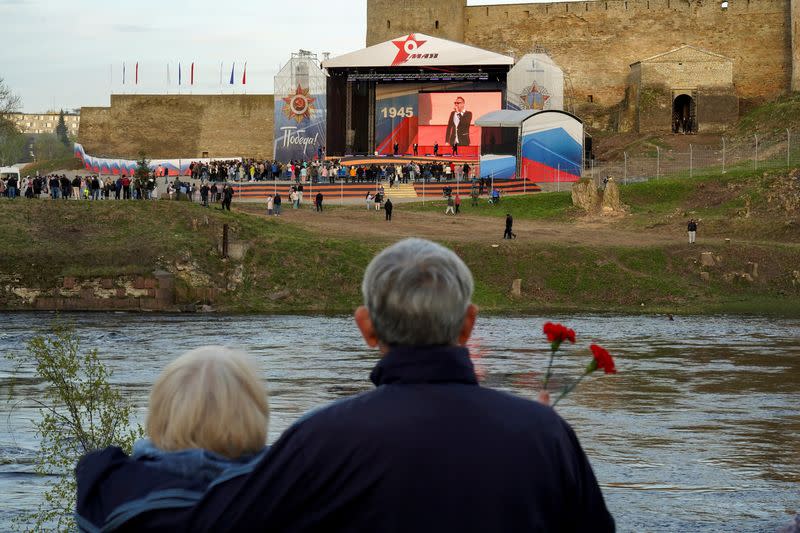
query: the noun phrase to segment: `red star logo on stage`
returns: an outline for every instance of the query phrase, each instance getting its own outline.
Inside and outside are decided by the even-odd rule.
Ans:
[[[284,108],[284,112],[288,119],[293,119],[298,123],[311,117],[311,115],[315,110],[313,103],[316,99],[309,95],[309,88],[303,89],[301,85],[298,85],[295,93],[281,99],[287,104]]]
[[[392,41],[394,45],[398,47],[398,52],[392,63],[392,66],[396,66],[407,61],[409,55],[413,53],[427,41],[415,39],[415,34],[409,34],[404,40]]]

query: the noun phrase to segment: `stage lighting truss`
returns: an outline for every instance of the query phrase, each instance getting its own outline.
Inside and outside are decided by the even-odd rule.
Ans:
[[[392,82],[413,81],[485,81],[489,79],[488,74],[483,72],[455,73],[429,72],[421,72],[417,73],[347,73],[347,82],[360,81]]]

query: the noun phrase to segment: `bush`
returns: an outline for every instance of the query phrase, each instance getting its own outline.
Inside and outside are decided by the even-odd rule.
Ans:
[[[52,530],[73,532],[76,528],[73,517],[76,493],[75,465],[81,456],[93,450],[115,445],[129,453],[135,440],[143,435],[142,426],[130,427],[130,418],[132,407],[110,383],[112,373],[100,360],[95,349],[81,354],[78,337],[72,327],[55,323],[48,334],[37,335],[29,341],[26,355],[9,354],[9,358],[19,365],[23,360],[35,362],[37,377],[44,381],[45,389],[39,399],[31,399],[39,408],[40,420],[34,422],[41,446],[36,455],[35,470],[40,475],[55,476],[38,509],[25,513],[15,521],[18,528],[32,531]]]

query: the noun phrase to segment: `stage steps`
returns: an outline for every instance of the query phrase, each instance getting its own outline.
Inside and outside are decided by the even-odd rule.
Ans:
[[[394,200],[397,199],[406,199],[410,198],[414,199],[418,197],[413,185],[409,183],[399,183],[390,189],[388,182],[383,183],[385,196]]]

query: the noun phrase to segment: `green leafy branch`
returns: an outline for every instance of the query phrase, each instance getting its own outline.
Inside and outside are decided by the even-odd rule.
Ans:
[[[113,372],[105,366],[98,356],[96,349],[81,354],[79,340],[73,328],[57,322],[50,329],[49,333],[35,336],[28,342],[26,355],[8,354],[9,358],[17,364],[16,376],[23,361],[34,361],[36,376],[44,382],[45,387],[39,398],[30,398],[31,402],[38,407],[40,418],[33,421],[41,445],[36,454],[35,470],[38,474],[56,477],[43,496],[43,501],[35,511],[26,512],[15,520],[15,525],[29,531],[53,530],[58,531],[75,531],[75,526],[72,514],[75,506],[76,486],[74,468],[79,458],[90,451],[116,445],[129,453],[134,442],[144,434],[140,425],[130,426],[130,419],[133,406],[111,383]]]

